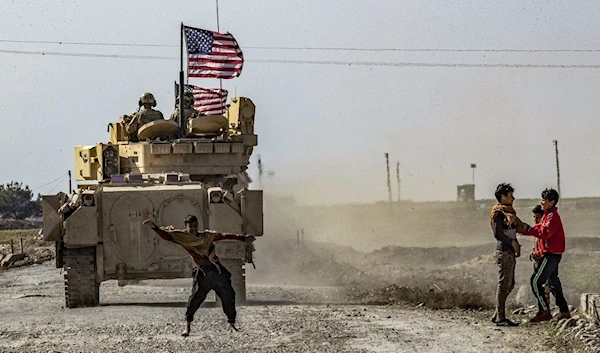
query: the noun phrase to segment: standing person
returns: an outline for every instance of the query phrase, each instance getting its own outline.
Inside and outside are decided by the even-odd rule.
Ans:
[[[192,321],[196,312],[205,299],[210,290],[214,290],[216,295],[221,299],[223,310],[232,329],[236,331],[235,322],[236,317],[235,300],[235,292],[231,284],[231,273],[221,264],[215,253],[215,241],[227,239],[243,241],[251,243],[255,240],[255,236],[207,231],[198,232],[199,226],[197,216],[189,215],[184,219],[185,231],[171,231],[162,229],[149,219],[142,222],[156,232],[162,239],[179,244],[189,253],[197,266],[193,271],[193,281],[192,292],[188,301],[185,317],[185,329],[181,336],[189,336]]]
[[[491,210],[490,219],[490,223],[494,236],[497,241],[496,250],[494,257],[495,261],[499,268],[499,277],[497,289],[497,304],[495,314],[491,320],[498,326],[518,326],[518,324],[506,318],[505,308],[506,304],[506,300],[515,285],[514,272],[515,274],[516,257],[520,256],[520,246],[516,239],[517,228],[523,224],[516,216],[516,212],[513,207],[513,203],[515,199],[513,195],[515,189],[509,184],[503,183],[498,185],[495,192],[495,196],[498,202]]]
[[[532,251],[530,255],[530,260],[533,261],[533,269],[535,273],[537,271],[537,267],[538,261],[542,256],[541,251],[541,247],[540,242],[544,242],[541,240],[536,238],[533,243],[534,245]],[[534,207],[532,211],[534,224],[539,223],[544,214],[544,210],[540,204],[539,204]],[[548,302],[550,302],[550,293],[551,293],[548,281],[544,285],[544,294]]]
[[[530,319],[530,322],[539,322],[551,320],[552,316],[549,307],[549,300],[542,294],[544,290],[543,285],[548,282],[551,292],[556,299],[556,303],[560,310],[560,318],[570,318],[571,316],[566,300],[563,294],[561,282],[558,276],[558,267],[566,247],[566,242],[564,230],[556,205],[559,199],[559,195],[557,191],[553,189],[545,189],[541,194],[541,205],[544,211],[544,214],[538,223],[524,231],[522,235],[528,235],[536,237],[536,243],[538,247],[538,254],[536,254],[536,269],[531,278],[531,284],[533,292],[538,302],[538,312],[534,317]]]

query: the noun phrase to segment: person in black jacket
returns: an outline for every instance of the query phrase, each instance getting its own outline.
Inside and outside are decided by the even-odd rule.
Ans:
[[[492,209],[490,216],[490,223],[494,236],[497,241],[496,250],[494,256],[495,261],[499,268],[499,277],[497,289],[497,301],[496,312],[491,321],[498,326],[518,326],[518,324],[506,318],[505,308],[506,300],[509,294],[515,286],[515,281],[514,277],[515,271],[516,257],[520,256],[520,246],[516,238],[518,228],[523,228],[523,223],[517,218],[516,213],[512,205],[515,199],[513,195],[515,189],[509,184],[503,183],[498,185],[495,192],[495,196],[498,202]]]

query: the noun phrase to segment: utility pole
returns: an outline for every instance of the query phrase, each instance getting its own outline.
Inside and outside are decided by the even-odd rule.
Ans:
[[[401,199],[401,188],[400,169],[400,165],[399,161],[397,161],[396,168],[397,179],[398,195],[398,203],[400,203]]]
[[[473,200],[475,200],[475,171],[476,165],[475,163],[471,163],[470,167],[472,168],[472,175],[473,193]]]
[[[263,175],[263,167],[260,153],[258,156],[258,161],[257,166],[258,164],[259,180],[259,188],[262,189],[263,189],[263,183],[262,179]]]
[[[68,171],[69,185],[68,192],[69,194],[73,193],[72,186],[72,181],[71,170]]]
[[[559,195],[562,197],[560,179],[560,174],[559,161],[558,148],[558,144],[557,140],[553,140],[554,145],[555,149],[556,166],[557,176],[557,186]]]
[[[390,173],[389,158],[389,154],[387,153],[385,153],[386,164],[387,178],[387,184],[389,200],[390,206],[392,203],[392,197],[391,186]]]

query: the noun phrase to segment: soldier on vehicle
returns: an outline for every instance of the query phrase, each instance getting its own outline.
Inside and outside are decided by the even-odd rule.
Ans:
[[[154,97],[151,93],[147,92],[142,94],[138,102],[139,107],[144,109],[139,110],[133,114],[132,114],[131,118],[127,124],[127,131],[130,135],[134,141],[137,140],[137,132],[140,127],[150,122],[157,120],[164,120],[163,114],[159,111],[152,108],[156,106],[156,101]]]
[[[184,106],[184,111],[186,123],[190,119],[195,118],[202,115],[199,111],[195,110],[193,106],[195,101],[194,95],[190,92],[185,92],[183,101],[184,103],[183,108]],[[179,106],[180,108],[179,100],[179,96],[176,101],[176,107],[170,116],[170,120],[178,122],[179,116]],[[184,128],[186,125],[184,123]]]
[[[231,273],[220,263],[215,251],[214,242],[227,239],[236,240],[252,243],[256,238],[251,235],[244,235],[206,231],[199,232],[199,226],[197,216],[189,215],[184,219],[185,231],[173,231],[161,229],[149,219],[142,223],[155,231],[162,239],[179,244],[188,252],[197,266],[193,271],[193,281],[192,292],[188,301],[185,317],[185,329],[181,336],[189,336],[194,315],[201,305],[210,291],[214,290],[216,295],[221,299],[223,310],[227,317],[232,330],[238,331],[235,325],[236,314],[235,303],[235,292],[231,284]]]

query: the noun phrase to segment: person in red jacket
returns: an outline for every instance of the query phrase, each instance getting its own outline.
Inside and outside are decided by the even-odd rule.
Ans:
[[[543,285],[547,282],[560,310],[560,318],[570,318],[571,316],[566,300],[563,294],[561,282],[558,276],[558,267],[566,247],[566,243],[564,229],[556,205],[559,199],[559,195],[557,191],[553,189],[545,189],[541,195],[541,203],[544,213],[541,219],[538,223],[524,231],[523,235],[535,236],[535,245],[536,253],[532,256],[536,262],[536,269],[531,278],[531,284],[533,292],[538,302],[538,312],[534,317],[530,319],[530,322],[539,322],[551,320],[552,316],[549,307],[549,302],[544,294],[544,290]]]
[[[533,260],[533,271],[536,272],[538,267],[538,263],[537,261],[542,255],[540,250],[540,246],[539,242],[543,243],[544,242],[536,238],[532,245],[534,245],[529,257],[532,262]],[[540,204],[539,204],[534,207],[532,211],[533,215],[533,220],[534,224],[539,223],[545,212]],[[550,297],[551,293],[550,288],[547,282],[544,285],[544,294],[546,298],[547,302],[550,302]]]

